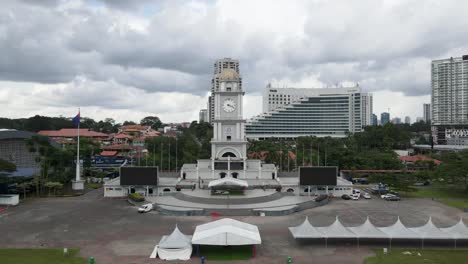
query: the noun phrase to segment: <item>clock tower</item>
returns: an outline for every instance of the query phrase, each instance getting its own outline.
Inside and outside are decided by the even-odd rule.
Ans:
[[[211,158],[212,161],[219,160],[240,160],[245,161],[247,158],[247,142],[245,138],[245,121],[243,118],[243,99],[244,93],[240,76],[234,69],[224,69],[217,75],[219,82],[218,87],[213,91],[214,109],[213,132]]]

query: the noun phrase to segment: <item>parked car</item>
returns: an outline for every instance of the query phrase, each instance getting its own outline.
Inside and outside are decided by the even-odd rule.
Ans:
[[[357,196],[359,199],[361,195],[361,191],[358,189],[354,189],[353,192],[354,195],[358,195]]]
[[[145,213],[151,211],[153,208],[153,204],[149,203],[151,204],[146,204],[142,205],[139,209],[138,207],[138,212],[141,213]]]
[[[355,200],[359,200],[359,195],[357,194],[353,194],[349,196],[352,198],[350,199]]]
[[[390,201],[399,201],[402,199],[398,196],[394,196],[396,195],[385,198],[385,200]]]
[[[382,200],[383,199],[387,199],[385,198],[396,196],[396,195],[388,193],[389,194],[381,195]]]
[[[366,199],[371,199],[371,195],[368,193],[364,193],[363,197]]]
[[[345,194],[344,194],[340,197],[345,200],[350,200],[351,198],[349,195]]]
[[[316,203],[317,202],[320,202],[328,198],[328,196],[323,194],[318,196],[315,198]]]

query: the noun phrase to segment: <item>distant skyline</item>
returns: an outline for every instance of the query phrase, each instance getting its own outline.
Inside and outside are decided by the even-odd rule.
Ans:
[[[144,116],[157,115],[165,122],[197,121],[199,110],[206,107],[213,62],[217,59],[227,57],[238,59],[246,93],[244,101],[246,119],[262,112],[261,95],[268,82],[281,87],[321,87],[343,84],[359,83],[363,91],[374,93],[374,113],[378,116],[389,109],[391,117],[410,117],[413,122],[423,115],[423,103],[430,103],[430,60],[468,55],[468,16],[464,13],[468,8],[468,1],[433,0],[427,1],[408,0],[382,1],[369,0],[239,1],[209,0],[203,1],[161,0],[135,1],[113,0],[4,0],[0,12],[0,98],[0,117],[17,118],[38,115],[74,117],[79,106],[83,116],[98,119],[111,117],[120,122],[127,120],[138,121]]]

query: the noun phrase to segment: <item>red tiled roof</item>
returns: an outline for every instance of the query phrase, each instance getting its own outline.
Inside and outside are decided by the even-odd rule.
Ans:
[[[439,160],[435,159],[422,155],[416,155],[414,156],[401,156],[399,157],[400,161],[409,162],[426,161],[431,161],[438,165],[440,165],[442,162]]]
[[[146,130],[150,127],[149,126],[137,125],[128,125],[124,126],[121,126],[120,129],[123,130],[128,130],[132,129],[132,130],[134,129],[139,131],[142,130]]]
[[[135,149],[133,150],[143,149],[142,147],[138,146],[132,146],[125,144],[116,144],[112,145],[104,146],[101,148],[104,150],[130,150]]]
[[[119,134],[118,134],[114,136],[114,138],[119,139],[126,139],[124,138],[132,139],[133,137],[129,135],[125,134],[121,134],[123,133]]]
[[[103,156],[116,156],[118,152],[116,151],[107,151],[105,150],[101,152],[100,155]]]
[[[163,135],[170,137],[176,137],[177,136],[177,132],[175,131],[168,131]]]
[[[64,129],[56,130],[43,130],[38,132],[38,134],[51,137],[77,137],[78,135],[78,129],[70,128],[62,128]],[[88,130],[90,129],[79,129],[79,132],[80,136],[87,137],[108,137],[109,135],[104,133]]]

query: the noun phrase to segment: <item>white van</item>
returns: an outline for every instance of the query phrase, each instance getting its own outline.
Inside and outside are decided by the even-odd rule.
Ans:
[[[359,199],[361,196],[361,191],[358,189],[353,189],[353,194],[357,196]]]
[[[143,205],[139,208],[138,207],[138,212],[141,213],[145,213],[151,211],[153,208],[153,204],[149,203],[151,204],[147,204]]]

